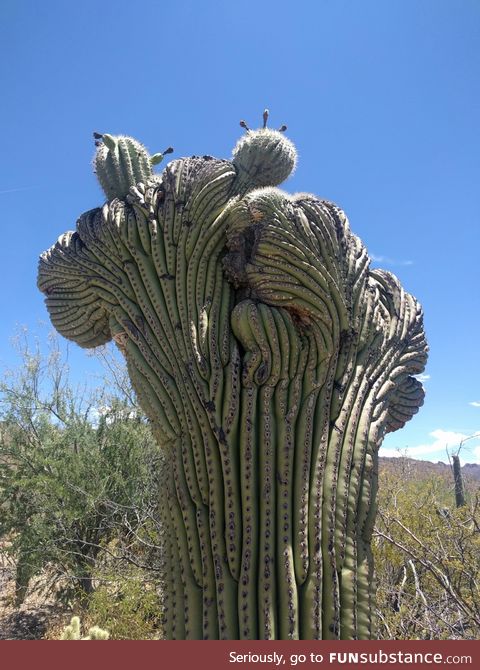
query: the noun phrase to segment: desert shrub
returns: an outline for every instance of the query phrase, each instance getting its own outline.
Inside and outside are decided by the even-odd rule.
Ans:
[[[466,506],[455,508],[452,477],[439,477],[432,474],[422,478],[408,471],[408,463],[399,461],[396,470],[382,471],[379,492],[379,509],[373,543],[376,564],[378,633],[380,638],[401,639],[478,639],[480,633],[480,500],[477,486],[471,485]]]
[[[20,347],[21,363],[17,369],[5,373],[0,383],[0,538],[9,539],[8,552],[16,561],[17,602],[22,602],[33,576],[44,574],[43,585],[48,588],[55,586],[58,594],[71,599],[76,591],[91,593],[94,588],[93,573],[100,559],[143,562],[153,572],[161,563],[158,546],[159,530],[156,523],[160,487],[161,458],[147,422],[137,409],[130,389],[124,392],[118,383],[112,392],[111,381],[102,380],[96,388],[78,390],[71,384],[65,356],[61,353],[56,339],[52,339],[47,354],[38,345],[32,349],[26,339]]]
[[[157,580],[153,580],[145,571],[131,565],[110,575],[104,572],[97,575],[99,579],[97,588],[87,599],[84,616],[86,621],[93,622],[97,625],[108,630],[112,639],[128,639],[133,640],[160,639],[162,629],[161,621],[162,613],[162,603]]]

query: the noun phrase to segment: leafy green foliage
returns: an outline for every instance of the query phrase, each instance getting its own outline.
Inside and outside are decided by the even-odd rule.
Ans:
[[[477,639],[480,635],[480,497],[477,485],[472,484],[464,506],[457,508],[454,503],[454,485],[453,474],[450,478],[433,476],[419,477],[408,471],[408,462],[399,459],[397,467],[381,472],[379,491],[379,509],[374,537],[374,544],[377,585],[377,612],[379,624],[379,637],[397,639]]]
[[[88,593],[93,590],[92,574],[100,556],[109,553],[117,559],[128,560],[139,543],[145,557],[145,547],[154,548],[157,535],[152,519],[157,518],[153,511],[158,505],[161,467],[161,457],[147,423],[133,404],[131,395],[111,391],[105,383],[97,389],[80,392],[71,385],[65,360],[60,353],[56,339],[51,339],[49,354],[42,354],[38,345],[32,353],[25,339],[20,346],[22,367],[6,375],[0,383],[0,539],[8,540],[8,551],[17,559],[16,586],[17,602],[21,602],[33,577],[40,574],[49,575],[47,586],[57,585],[61,593],[70,597],[76,589]],[[149,556],[150,569],[155,567],[155,561]]]
[[[130,565],[125,567],[119,576],[117,572],[111,575],[102,571],[102,580],[94,593],[89,596],[86,611],[88,619],[109,631],[112,639],[160,639],[162,632],[162,600],[157,581],[152,579],[147,572]]]

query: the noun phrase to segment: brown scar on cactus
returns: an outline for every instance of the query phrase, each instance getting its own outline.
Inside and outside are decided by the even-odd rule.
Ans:
[[[95,170],[108,202],[80,216],[75,232],[67,232],[40,259],[37,279],[54,327],[65,337],[88,349],[113,340],[126,358],[132,383],[162,451],[165,487],[160,514],[164,532],[165,585],[162,618],[167,639],[367,639],[375,636],[372,540],[378,472],[378,450],[386,433],[401,428],[423,405],[424,389],[415,377],[424,370],[427,354],[421,307],[392,274],[371,268],[366,248],[352,232],[346,216],[336,205],[310,194],[291,195],[277,188],[294,171],[298,157],[293,143],[279,130],[268,129],[269,112],[265,109],[262,126],[254,131],[246,125],[229,161],[208,156],[175,159],[156,175],[152,169],[171,149],[152,155],[134,138],[96,133]]]

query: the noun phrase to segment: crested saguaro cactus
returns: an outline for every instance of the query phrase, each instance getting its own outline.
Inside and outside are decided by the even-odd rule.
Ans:
[[[165,635],[174,639],[347,639],[372,637],[373,566],[370,542],[376,509],[377,453],[385,433],[401,428],[422,405],[424,390],[415,377],[424,370],[427,350],[419,305],[391,273],[370,269],[366,250],[338,206],[309,194],[290,195],[276,188],[295,169],[296,149],[281,131],[266,129],[266,113],[263,129],[247,131],[235,147],[232,161],[203,156],[179,159],[168,164],[161,175],[153,175],[147,150],[128,137],[99,136],[95,167],[108,201],[101,207],[80,215],[75,232],[67,232],[40,259],[38,284],[56,330],[83,347],[94,347],[113,339],[125,356],[134,387],[166,456],[167,482],[163,497],[166,534]]]

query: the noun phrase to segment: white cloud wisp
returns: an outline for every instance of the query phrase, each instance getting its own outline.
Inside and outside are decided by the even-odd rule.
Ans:
[[[459,455],[461,463],[480,463],[480,431],[475,431],[469,435],[460,432],[437,429],[428,434],[433,438],[433,441],[406,448],[402,450],[397,450],[388,448],[384,449],[380,449],[379,455],[386,457],[400,457],[405,456],[419,460],[427,460],[435,462],[440,461],[448,464],[448,457],[447,453],[453,453],[457,451],[463,441],[464,443],[471,438],[471,442],[462,447]]]

